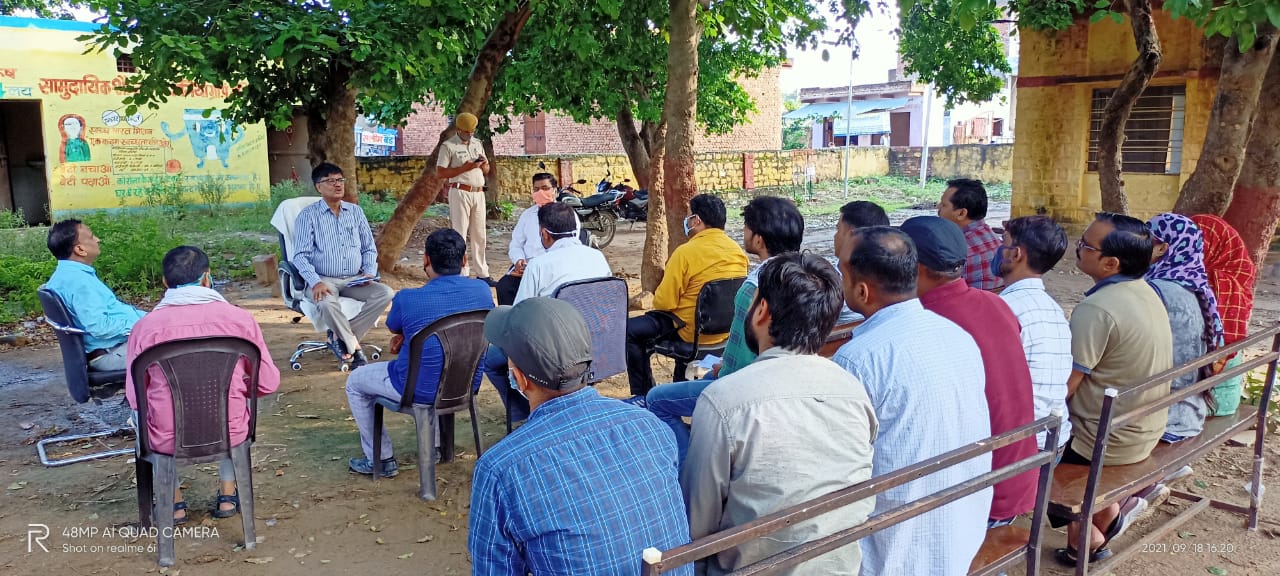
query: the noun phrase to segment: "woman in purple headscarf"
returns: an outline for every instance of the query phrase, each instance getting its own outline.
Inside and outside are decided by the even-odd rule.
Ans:
[[[1217,300],[1210,284],[1204,264],[1203,233],[1189,217],[1165,212],[1147,222],[1154,241],[1152,265],[1146,276],[1165,304],[1173,335],[1173,358],[1175,366],[1180,366],[1222,345],[1223,339],[1223,325],[1217,306]],[[1163,440],[1172,443],[1197,435],[1202,431],[1204,420],[1212,411],[1208,405],[1212,395],[1207,393],[1189,398],[1170,407],[1168,422]],[[1201,378],[1197,372],[1177,378],[1171,385],[1175,391],[1192,385]]]

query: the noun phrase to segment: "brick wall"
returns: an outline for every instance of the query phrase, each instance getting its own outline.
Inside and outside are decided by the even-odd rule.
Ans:
[[[844,172],[844,151],[840,149],[815,150],[736,152],[704,152],[696,156],[695,173],[700,190],[731,193],[744,190],[804,184],[810,165],[816,181],[839,180]],[[594,190],[595,184],[609,172],[614,183],[626,178],[636,182],[626,157],[620,154],[595,154],[591,155],[500,156],[497,161],[498,177],[504,200],[524,200],[533,174],[545,170],[559,175],[564,185],[583,178],[588,184],[574,186],[585,193]],[[361,158],[358,176],[365,190],[387,190],[397,197],[408,189],[425,164],[425,156]],[[864,147],[849,149],[849,175],[854,178],[889,174],[889,150],[884,147]],[[751,166],[749,183],[747,166]]]
[[[943,147],[931,147],[929,153],[928,173],[930,177],[946,179],[959,178],[973,178],[988,182],[1008,183],[1012,181],[1014,145],[1008,144],[998,145],[955,145]],[[889,173],[893,175],[912,177],[919,177],[922,151],[919,147],[893,147],[889,153]]]
[[[759,150],[781,150],[781,119],[783,108],[778,69],[764,70],[757,78],[743,78],[738,81],[754,100],[756,111],[750,114],[747,123],[736,127],[730,134],[698,137],[695,145],[698,150],[712,151]],[[614,121],[596,120],[584,124],[575,122],[569,117],[550,113],[545,121],[546,154],[573,154],[624,153]],[[434,149],[440,134],[449,125],[442,110],[437,106],[417,105],[402,131],[402,144],[400,154],[411,156],[427,156]],[[509,132],[493,136],[495,152],[500,156],[514,156],[525,155],[525,129],[523,117],[512,118]]]

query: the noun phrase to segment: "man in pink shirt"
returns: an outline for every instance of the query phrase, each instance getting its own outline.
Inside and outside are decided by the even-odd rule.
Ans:
[[[155,308],[136,323],[128,340],[127,355],[128,383],[125,387],[128,403],[136,412],[137,403],[132,382],[132,362],[145,350],[157,344],[180,339],[216,336],[231,336],[243,338],[257,345],[261,354],[257,394],[260,398],[277,390],[280,380],[280,374],[267,348],[260,328],[250,313],[229,303],[211,287],[209,260],[204,252],[193,246],[181,246],[169,251],[163,261],[165,295]],[[175,423],[171,396],[164,374],[157,365],[149,369],[150,378],[147,386],[148,432],[153,451],[164,454],[173,454]],[[228,400],[230,442],[234,447],[247,440],[250,416],[248,406],[247,363],[243,358],[233,377]],[[232,461],[227,458],[220,462],[219,473],[221,488],[213,514],[214,518],[228,518],[240,511]],[[180,489],[175,494],[174,519],[176,525],[187,521],[186,506]]]

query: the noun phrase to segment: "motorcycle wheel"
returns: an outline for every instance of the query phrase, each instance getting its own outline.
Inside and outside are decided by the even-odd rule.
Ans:
[[[599,249],[603,249],[611,243],[616,233],[616,228],[617,216],[610,212],[601,210],[595,212],[585,220],[585,227],[592,231],[593,236],[596,238],[596,244]]]

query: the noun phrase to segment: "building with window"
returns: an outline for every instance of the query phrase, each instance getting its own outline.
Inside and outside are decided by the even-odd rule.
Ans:
[[[1106,102],[1136,56],[1129,23],[1118,24],[1108,19],[1092,24],[1082,17],[1073,27],[1052,35],[1021,30],[1020,73],[1017,83],[1018,137],[1014,146],[1012,210],[1015,216],[1042,213],[1065,221],[1088,222],[1101,206],[1097,169],[1098,143]],[[1154,14],[1163,54],[1158,72],[1137,102],[1126,126],[1121,158],[1125,189],[1132,216],[1145,218],[1170,209],[1200,156],[1217,88],[1218,64],[1207,56],[1204,33],[1186,19],[1174,19],[1166,12],[1158,9]]]

